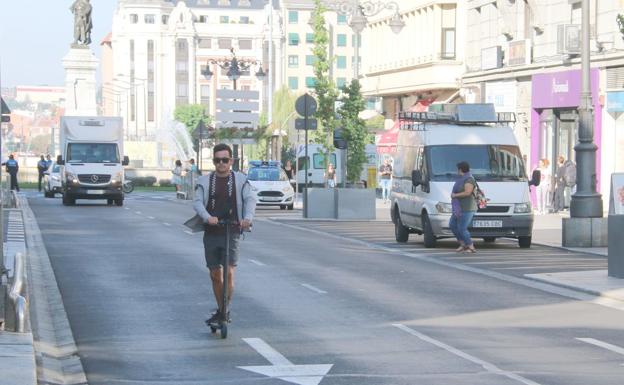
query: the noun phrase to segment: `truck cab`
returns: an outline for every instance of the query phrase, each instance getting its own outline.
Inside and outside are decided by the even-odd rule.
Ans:
[[[72,117],[66,116],[61,119],[60,143],[62,152],[57,159],[57,163],[62,166],[61,179],[64,205],[74,205],[77,199],[90,199],[107,200],[108,204],[123,205],[124,196],[122,188],[124,179],[124,171],[123,167],[129,163],[129,158],[123,155],[123,128],[122,119],[117,117]]]

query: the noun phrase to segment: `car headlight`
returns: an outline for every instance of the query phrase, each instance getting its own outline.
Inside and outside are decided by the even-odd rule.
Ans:
[[[79,181],[76,175],[70,172],[67,172],[65,173],[67,182],[72,183],[78,183]]]
[[[252,185],[251,188],[253,192],[255,192],[259,191],[258,188]]]
[[[514,213],[530,213],[532,208],[530,203],[528,201],[527,203],[523,203],[515,204],[514,209]]]
[[[111,181],[111,183],[115,184],[117,183],[121,183],[123,179],[123,171],[120,171],[118,172],[112,176]]]
[[[290,186],[285,186],[282,190],[282,192],[287,193],[291,191],[292,191],[292,187]]]
[[[446,213],[444,214],[452,213],[452,206],[450,203],[438,202],[435,207],[439,213]]]

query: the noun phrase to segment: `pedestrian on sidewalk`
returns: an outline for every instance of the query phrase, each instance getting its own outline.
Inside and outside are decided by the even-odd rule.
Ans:
[[[457,164],[458,176],[453,187],[451,196],[452,208],[452,215],[449,223],[449,227],[459,242],[460,245],[456,251],[461,252],[475,253],[476,251],[468,229],[477,210],[477,204],[474,194],[476,186],[476,181],[470,172],[470,167],[468,162],[462,161]]]
[[[565,182],[564,178],[565,170],[564,164],[566,159],[561,155],[559,155],[555,172],[555,182],[553,198],[553,210],[555,213],[561,211],[565,208]]]
[[[173,175],[171,181],[174,186],[175,186],[176,192],[177,192],[181,191],[182,179],[182,163],[180,160],[176,160],[174,169],[171,171]]]
[[[539,186],[537,186],[537,212],[539,215],[548,213],[548,207],[551,200],[550,198],[552,185],[552,176],[549,159],[544,158],[539,161],[538,169],[541,174],[541,180]]]
[[[331,188],[335,188],[337,184],[337,177],[335,169],[333,164],[329,162],[328,168],[325,174],[324,173],[326,187]]]
[[[14,159],[14,155],[12,153],[6,163],[2,163],[5,167],[6,172],[8,172],[10,176],[10,189],[13,190],[20,191],[18,183],[17,175],[19,171],[19,166],[18,162]]]
[[[38,191],[41,192],[42,188],[42,181],[48,168],[48,165],[45,159],[44,155],[41,155],[39,160],[37,164],[38,176]]]
[[[389,161],[386,157],[383,164],[379,167],[380,185],[382,192],[382,198],[384,203],[388,202],[390,192],[392,173],[392,167],[389,163]]]
[[[209,270],[214,293],[218,307],[216,311],[205,323],[210,324],[221,319],[221,310],[223,306],[223,268],[225,247],[229,247],[228,294],[228,306],[232,296],[234,285],[234,275],[238,260],[240,235],[242,231],[249,231],[254,217],[256,204],[255,196],[245,174],[232,171],[232,150],[227,144],[218,144],[213,148],[215,171],[208,175],[198,178],[193,206],[198,216],[204,221],[204,235],[203,240],[206,264]],[[218,221],[228,219],[233,223],[231,230],[230,244],[226,245],[226,230]]]

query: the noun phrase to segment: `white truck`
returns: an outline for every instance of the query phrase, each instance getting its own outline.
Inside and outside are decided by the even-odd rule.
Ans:
[[[128,157],[123,155],[123,119],[118,117],[89,117],[65,116],[61,118],[60,131],[60,149],[61,153],[57,158],[57,163],[63,167],[61,172],[63,201],[64,205],[74,205],[77,199],[105,199],[110,204],[123,205],[124,196],[122,188],[124,177],[123,167],[129,163]]]

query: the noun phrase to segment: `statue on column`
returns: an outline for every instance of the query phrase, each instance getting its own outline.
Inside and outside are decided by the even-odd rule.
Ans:
[[[74,15],[74,41],[73,46],[86,46],[91,43],[91,39],[92,19],[91,20],[92,7],[89,0],[75,0],[70,8],[71,11]]]

